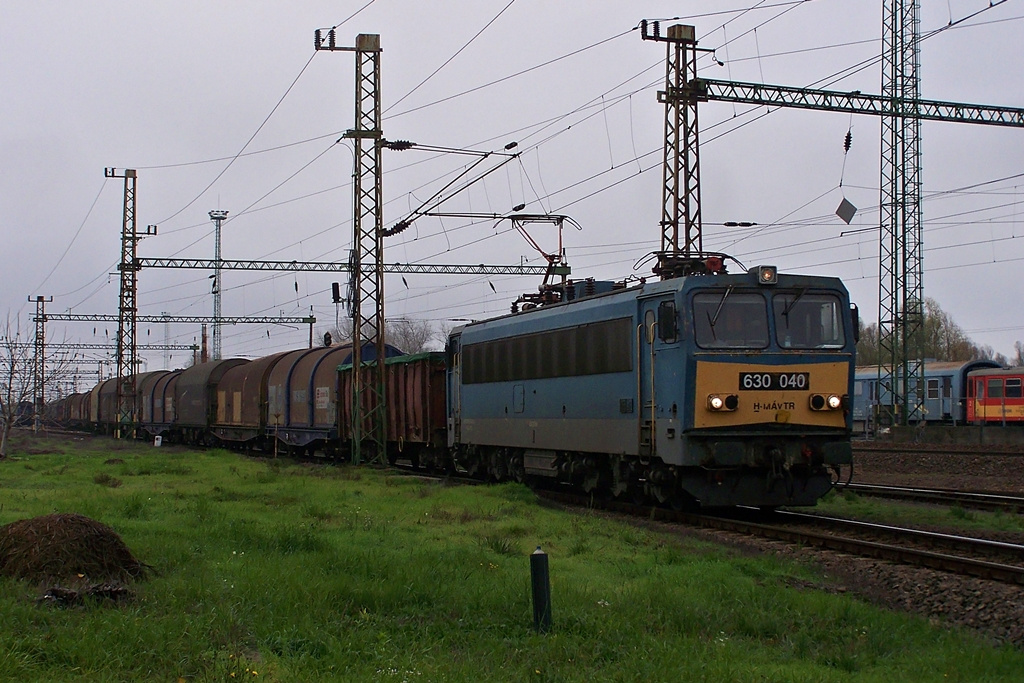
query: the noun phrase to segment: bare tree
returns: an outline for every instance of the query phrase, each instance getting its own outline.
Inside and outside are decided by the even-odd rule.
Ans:
[[[397,319],[386,320],[385,331],[385,338],[387,343],[409,354],[430,350],[431,346],[437,342],[437,332],[432,323],[427,320]],[[331,343],[349,343],[352,338],[352,322],[350,318],[342,318],[337,326],[325,331],[331,335]]]
[[[1024,366],[1024,342],[1020,341],[1016,341],[1014,345],[1015,356],[1013,358],[1013,365],[1016,367]]]
[[[386,338],[388,342],[410,354],[429,350],[432,342],[436,339],[437,332],[432,323],[427,320],[397,319],[399,320],[388,321],[386,327]]]
[[[32,404],[34,391],[33,375],[34,363],[32,348],[22,336],[17,324],[13,324],[8,316],[0,340],[0,459],[7,458],[7,446],[10,434],[16,423],[23,414],[25,403]]]
[[[36,391],[34,335],[23,334],[17,321],[12,322],[9,316],[0,331],[0,460],[6,458],[9,439],[12,430],[20,420],[24,420],[43,410],[44,405],[35,405]],[[71,361],[67,352],[47,357],[41,380],[41,399],[43,403],[54,395],[49,388],[59,388],[71,375]]]

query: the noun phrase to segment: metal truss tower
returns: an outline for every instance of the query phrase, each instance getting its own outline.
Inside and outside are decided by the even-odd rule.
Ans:
[[[694,26],[670,25],[665,36],[660,36],[660,25],[655,22],[650,33],[645,20],[641,25],[643,39],[667,42],[665,90],[658,93],[659,100],[665,104],[665,132],[663,174],[663,200],[661,225],[661,246],[654,272],[664,279],[690,274],[697,268],[703,252],[701,215],[698,116],[699,91],[691,86],[697,82],[697,52]]]
[[[354,51],[356,59],[355,90],[355,127],[344,134],[354,143],[354,216],[353,245],[350,256],[351,268],[351,309],[353,325],[352,461],[357,464],[364,459],[382,461],[386,454],[386,402],[384,290],[381,162],[383,139],[381,124],[380,55],[380,37],[376,34],[357,35],[355,48],[340,47],[335,44],[335,33],[332,28],[324,35],[319,29],[315,33],[316,50]],[[375,369],[363,362],[364,346],[375,349]]]
[[[33,368],[33,431],[37,433],[40,429],[45,400],[45,323],[46,319],[45,304],[54,301],[52,297],[38,296],[34,298],[29,297],[28,301],[36,302],[36,313],[33,319],[36,324],[35,329]]]
[[[136,228],[136,183],[137,175],[135,169],[125,169],[119,174],[115,168],[105,168],[105,178],[124,178],[124,197],[122,231],[121,236],[120,287],[117,344],[117,387],[118,425],[114,433],[117,438],[132,436],[135,421],[135,374],[137,370],[137,255],[137,244],[142,237],[156,234],[156,226],[148,226],[146,233],[139,233]]]
[[[888,424],[907,424],[921,419],[924,399],[924,328],[920,137],[919,96],[919,0],[884,0],[883,5],[882,40],[882,97],[888,99],[896,115],[883,117],[881,127],[880,198],[880,244],[878,328],[880,357],[879,370],[880,395],[892,398],[880,407],[879,420]]]
[[[215,251],[213,285],[214,307],[213,342],[213,360],[222,360],[222,340],[221,323],[222,311],[221,306],[222,278],[221,238],[222,234],[222,224],[229,212],[225,210],[213,210],[208,213],[210,217],[215,223]]]

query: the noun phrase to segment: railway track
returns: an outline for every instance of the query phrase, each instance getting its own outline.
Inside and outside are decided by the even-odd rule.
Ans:
[[[863,441],[853,440],[852,447],[855,459],[859,455],[886,454],[913,455],[966,456],[1001,456],[1016,458],[1024,456],[1024,445],[960,445],[954,446],[938,444],[927,444]]]
[[[741,509],[724,514],[699,514],[613,501],[589,500],[581,496],[552,491],[537,491],[542,498],[568,505],[596,508],[636,517],[727,531],[916,566],[1024,586],[1024,546],[924,531],[830,518],[805,513],[777,512],[766,515],[760,511]]]
[[[851,483],[837,486],[838,491],[850,491],[860,495],[915,502],[933,503],[948,506],[958,505],[965,508],[1018,513],[1024,512],[1024,496],[997,492],[973,491],[963,491],[952,489],[898,486],[871,484]]]

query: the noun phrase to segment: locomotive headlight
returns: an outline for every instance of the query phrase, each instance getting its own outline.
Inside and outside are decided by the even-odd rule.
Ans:
[[[709,395],[707,401],[707,406],[709,410],[714,412],[723,411],[735,411],[739,405],[738,397],[734,393],[729,395]]]
[[[843,397],[835,394],[826,395],[822,394],[812,394],[809,398],[809,405],[811,410],[816,411],[832,411],[841,409],[843,405]]]

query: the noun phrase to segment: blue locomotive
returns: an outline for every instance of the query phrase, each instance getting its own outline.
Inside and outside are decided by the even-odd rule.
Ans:
[[[448,443],[457,465],[468,472],[521,480],[528,477],[565,481],[592,493],[655,500],[677,506],[812,505],[829,490],[840,465],[851,463],[851,407],[857,314],[842,283],[834,278],[778,274],[772,266],[762,266],[741,274],[701,275],[648,283],[470,324],[452,331],[448,345]]]

